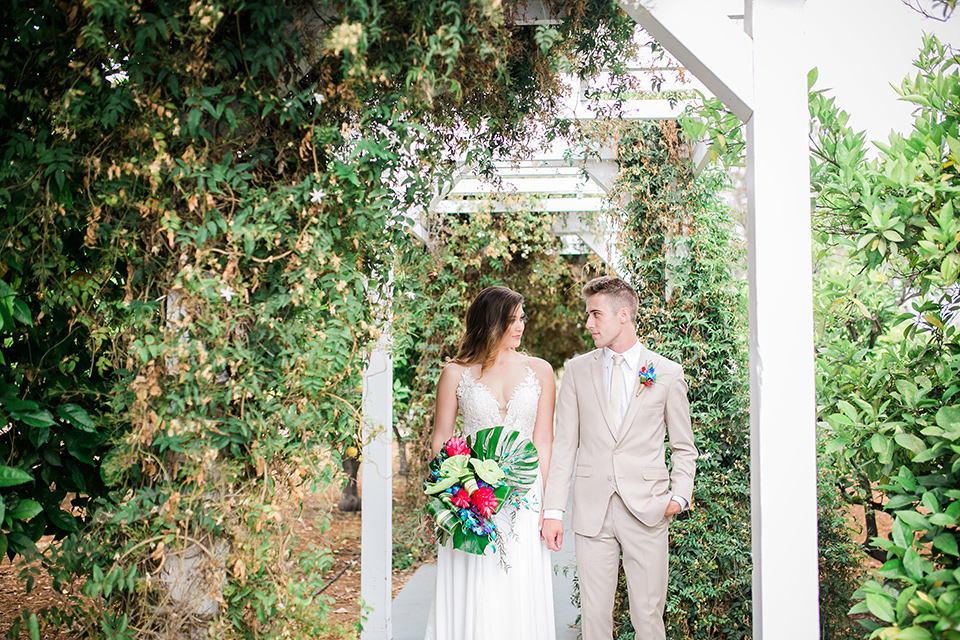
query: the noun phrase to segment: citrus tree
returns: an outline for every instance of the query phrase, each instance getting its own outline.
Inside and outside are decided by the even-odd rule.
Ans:
[[[841,474],[846,495],[866,508],[870,536],[878,535],[869,515],[877,511],[889,512],[894,521],[890,537],[872,537],[876,555],[886,563],[860,590],[853,612],[873,614],[865,621],[873,637],[954,638],[960,616],[958,571],[959,460],[956,440],[960,433],[957,374],[960,364],[957,328],[960,227],[957,165],[960,160],[960,58],[934,37],[925,37],[916,65],[917,76],[905,78],[897,92],[916,107],[914,126],[906,135],[894,134],[879,148],[877,159],[865,160],[864,136],[849,129],[847,118],[825,95],[813,95],[815,216],[819,223],[818,302],[820,356],[818,362],[820,416],[830,427],[826,452]]]

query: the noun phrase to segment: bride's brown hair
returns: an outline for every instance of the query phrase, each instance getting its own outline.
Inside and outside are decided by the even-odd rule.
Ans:
[[[512,315],[525,300],[522,295],[506,287],[500,286],[491,286],[481,291],[473,301],[468,309],[466,316],[464,333],[460,341],[458,352],[453,361],[459,364],[466,365],[481,363],[483,370],[493,364],[502,338],[510,323]]]

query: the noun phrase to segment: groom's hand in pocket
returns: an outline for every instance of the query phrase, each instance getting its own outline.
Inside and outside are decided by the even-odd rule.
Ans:
[[[561,520],[550,518],[545,518],[541,530],[541,537],[546,543],[547,548],[554,551],[560,551],[562,545],[563,535],[563,524]]]
[[[664,517],[669,517],[681,512],[682,508],[680,504],[675,500],[671,499],[665,511]]]

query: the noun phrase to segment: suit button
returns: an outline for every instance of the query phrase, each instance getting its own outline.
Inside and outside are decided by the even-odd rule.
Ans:
[[[614,480],[613,479],[612,476],[607,476],[607,480],[610,481]]]

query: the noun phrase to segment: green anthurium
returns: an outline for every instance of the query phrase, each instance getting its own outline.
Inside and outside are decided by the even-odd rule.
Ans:
[[[440,467],[440,479],[435,483],[431,484],[425,483],[425,494],[432,495],[442,492],[456,484],[461,483],[464,476],[469,475],[468,462],[469,464],[469,456],[462,455],[460,456],[453,456],[444,460]]]
[[[505,476],[503,471],[495,460],[487,460],[471,459],[470,464],[474,469],[478,477],[488,484],[493,485],[498,485]]]

